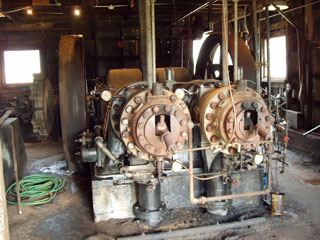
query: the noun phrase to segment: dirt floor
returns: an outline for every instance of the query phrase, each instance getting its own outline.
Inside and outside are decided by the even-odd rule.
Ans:
[[[115,220],[99,223],[94,223],[91,202],[90,178],[88,174],[82,173],[71,173],[67,171],[61,142],[42,142],[40,143],[27,143],[26,148],[28,159],[28,163],[25,175],[37,173],[52,173],[65,178],[67,182],[66,186],[60,191],[55,199],[50,203],[38,206],[23,206],[23,215],[18,215],[17,206],[8,205],[8,210],[10,229],[10,236],[12,240],[25,239],[33,240],[40,239],[66,239],[70,240],[77,239],[111,239],[122,236],[138,235],[158,231],[165,231],[212,224],[216,224],[211,215],[205,213],[204,209],[179,209],[168,211],[166,223],[156,228],[140,225],[138,220],[133,219]],[[289,151],[288,156],[289,166],[283,174],[273,172],[273,190],[284,192],[286,195],[284,216],[277,217],[269,214],[270,208],[267,206],[236,218],[241,219],[258,216],[266,216],[266,221],[262,224],[246,228],[236,229],[220,232],[213,235],[203,235],[196,239],[226,239],[230,240],[241,239],[320,239],[320,165],[317,159],[295,152]],[[99,237],[93,238],[89,237],[99,233]],[[194,239],[195,236],[190,237],[186,239]]]

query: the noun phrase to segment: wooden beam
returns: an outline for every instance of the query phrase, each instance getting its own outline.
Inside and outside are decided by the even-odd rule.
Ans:
[[[0,0],[0,13],[4,15],[6,17],[13,22],[16,22],[15,19],[8,14],[3,11],[2,8],[2,0]]]

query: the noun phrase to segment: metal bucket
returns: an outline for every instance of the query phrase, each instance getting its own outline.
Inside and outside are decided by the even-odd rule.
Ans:
[[[271,195],[272,204],[271,205],[271,212],[273,215],[277,215],[279,216],[284,214],[284,206],[285,194],[283,193],[276,192],[272,192]]]

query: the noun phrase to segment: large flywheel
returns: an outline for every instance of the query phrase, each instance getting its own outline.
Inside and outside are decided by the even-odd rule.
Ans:
[[[222,53],[219,54],[217,51],[221,51],[222,39],[221,34],[211,34],[204,42],[200,50],[199,56],[196,65],[196,75],[201,78],[211,78],[218,79],[222,80]],[[238,65],[243,68],[243,78],[256,82],[255,68],[254,59],[248,47],[245,43],[242,38],[238,37]],[[231,58],[232,62],[229,62],[229,70],[231,81],[233,78],[233,65],[232,67],[234,56],[234,39],[233,35],[229,35],[228,45],[229,49],[229,59]],[[249,82],[248,86],[255,89],[255,84]],[[216,56],[220,56],[217,62]]]
[[[59,54],[59,95],[60,111],[61,127],[64,151],[69,170],[74,171],[78,169],[80,158],[75,155],[75,141],[80,133],[86,128],[86,89],[84,67],[84,50],[83,35],[68,35],[60,37]]]

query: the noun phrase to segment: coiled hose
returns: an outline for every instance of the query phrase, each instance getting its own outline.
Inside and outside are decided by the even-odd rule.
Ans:
[[[37,174],[33,175],[27,176],[18,181],[20,191],[21,205],[38,205],[50,202],[54,199],[58,191],[65,186],[65,179],[57,177],[53,175],[43,174]],[[17,192],[16,183],[14,183],[6,190],[7,203],[17,205],[17,201],[12,201],[8,200],[8,199],[17,198]]]

